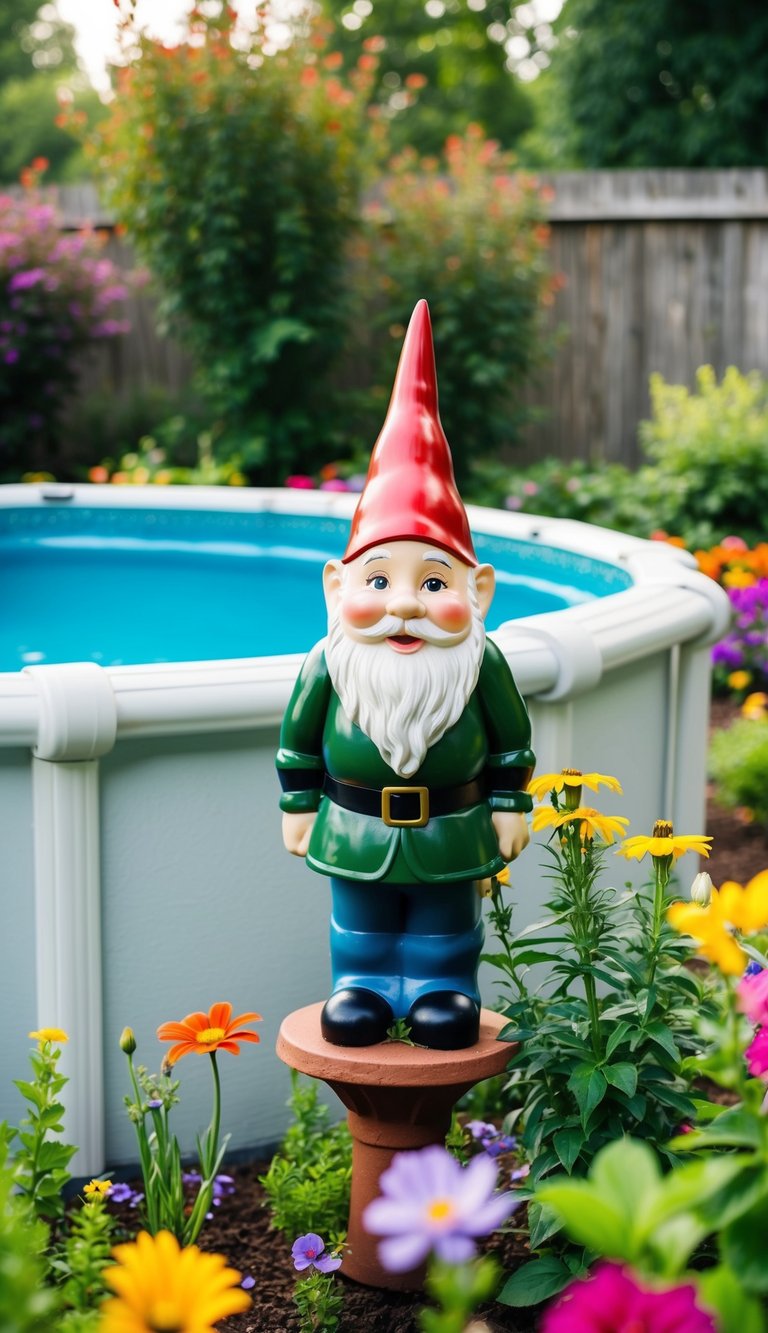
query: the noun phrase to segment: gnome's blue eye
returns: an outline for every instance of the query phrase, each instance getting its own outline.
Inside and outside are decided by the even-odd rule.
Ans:
[[[389,586],[389,581],[387,577],[381,574],[373,576],[367,580],[368,585],[378,591],[386,590]]]
[[[426,579],[423,585],[424,589],[431,593],[435,593],[439,592],[447,587],[446,581],[436,576],[431,576]]]

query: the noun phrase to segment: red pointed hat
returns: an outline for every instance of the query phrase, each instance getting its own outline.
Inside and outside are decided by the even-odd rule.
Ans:
[[[343,562],[347,563],[375,545],[401,539],[422,540],[449,552],[469,566],[478,565],[466,513],[457,489],[449,446],[440,421],[432,330],[427,302],[421,299],[415,307],[404,341],[387,416],[372,453],[366,482],[352,521],[350,536]]]

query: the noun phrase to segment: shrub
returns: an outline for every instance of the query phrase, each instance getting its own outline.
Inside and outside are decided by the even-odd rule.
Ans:
[[[446,142],[444,164],[408,150],[391,161],[376,200],[367,210],[368,231],[356,257],[367,302],[366,321],[373,333],[374,387],[361,430],[369,446],[380,428],[392,384],[397,356],[409,315],[419,297],[430,302],[439,379],[441,415],[452,450],[458,485],[466,483],[473,460],[491,456],[516,440],[524,414],[520,393],[543,354],[542,306],[551,302],[555,281],[547,270],[548,229],[545,220],[546,197],[532,178],[512,172],[513,160],[475,126],[464,137],[452,136]]]
[[[161,289],[163,319],[172,323],[197,360],[199,391],[224,428],[218,450],[239,453],[253,480],[280,480],[302,463],[315,462],[330,431],[327,375],[341,344],[346,319],[345,244],[357,222],[364,167],[372,152],[365,110],[372,55],[344,81],[331,72],[335,62],[318,29],[297,30],[286,49],[272,49],[263,12],[253,31],[238,26],[235,10],[221,5],[190,9],[187,36],[174,48],[137,33],[129,13],[122,21],[123,42],[133,61],[117,72],[117,93],[110,117],[98,128],[90,146],[107,181],[108,197]]]
[[[653,505],[657,526],[683,537],[688,546],[709,546],[733,531],[752,543],[764,536],[768,493],[768,468],[765,461],[768,448],[768,381],[756,372],[743,375],[734,367],[728,368],[719,384],[711,366],[698,369],[694,393],[680,385],[670,385],[658,374],[651,376],[652,419],[640,424],[640,439],[656,468],[646,477],[647,497]]]
[[[60,214],[38,187],[46,162],[40,158],[24,176],[25,186],[20,197],[0,194],[0,480],[14,480],[23,466],[47,464],[56,449],[59,413],[74,384],[81,354],[91,343],[123,333],[128,326],[120,314],[126,291],[113,266],[100,252],[99,237],[85,231],[63,234]]]
[[[756,820],[768,826],[768,719],[749,720],[745,718],[735,722],[728,728],[714,733],[710,749],[710,771],[716,784],[718,801],[730,808],[743,808]]]

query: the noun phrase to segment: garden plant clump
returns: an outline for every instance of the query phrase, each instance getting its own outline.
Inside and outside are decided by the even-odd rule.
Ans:
[[[16,480],[23,471],[53,461],[60,410],[76,382],[81,356],[91,346],[124,333],[129,328],[124,315],[125,279],[102,253],[104,237],[87,230],[65,232],[59,211],[39,185],[47,164],[40,158],[26,174],[21,194],[0,194],[0,481]]]

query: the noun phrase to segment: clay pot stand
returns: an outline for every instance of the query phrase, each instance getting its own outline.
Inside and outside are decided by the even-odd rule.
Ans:
[[[463,1094],[480,1081],[504,1070],[517,1045],[498,1041],[498,1034],[508,1021],[499,1014],[482,1009],[478,1043],[459,1051],[436,1051],[392,1041],[359,1048],[334,1046],[323,1039],[320,1029],[321,1002],[292,1012],[282,1023],[277,1044],[277,1055],[296,1071],[327,1082],[348,1110],[348,1123],[353,1142],[351,1203],[343,1273],[361,1284],[398,1290],[420,1290],[423,1284],[423,1267],[406,1274],[390,1274],[378,1263],[377,1240],[364,1230],[361,1219],[366,1205],[380,1193],[379,1180],[395,1153],[444,1142],[454,1105]]]

